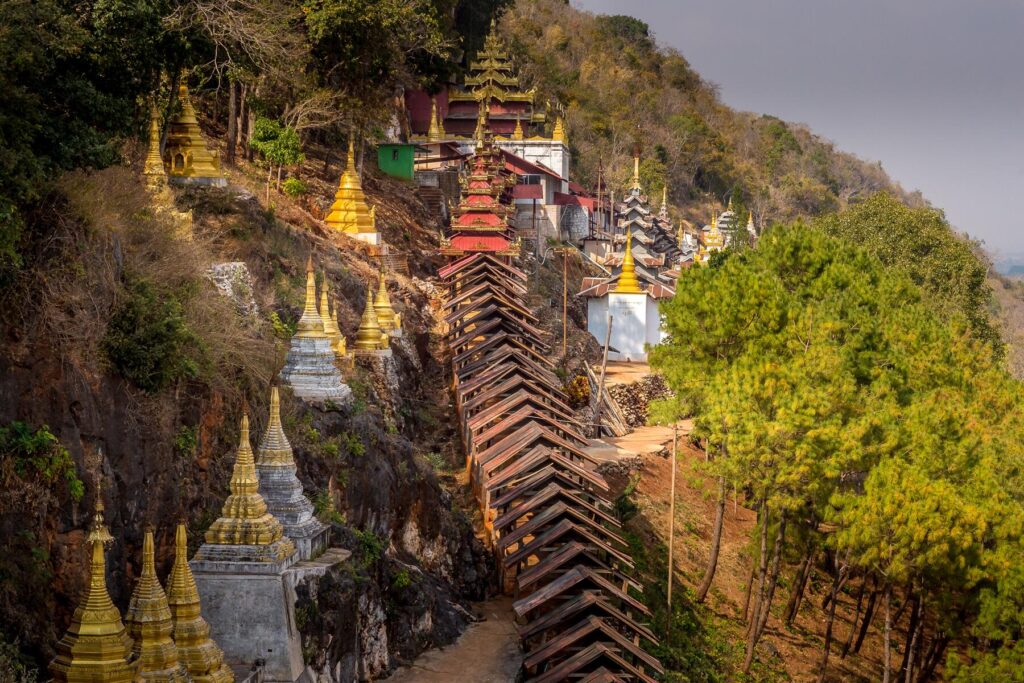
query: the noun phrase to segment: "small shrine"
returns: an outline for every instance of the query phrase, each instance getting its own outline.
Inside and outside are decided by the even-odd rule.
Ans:
[[[386,285],[386,271],[382,268],[379,275],[379,287],[374,302],[374,309],[377,316],[379,326],[383,332],[392,337],[400,337],[402,334],[400,314],[395,311],[392,306]]]
[[[265,662],[265,679],[272,681],[296,681],[304,668],[299,634],[295,624],[294,597],[285,573],[299,558],[293,541],[284,534],[281,522],[269,513],[266,502],[260,494],[254,457],[250,442],[248,417],[243,414],[240,424],[239,442],[230,482],[230,493],[223,506],[221,515],[206,532],[205,541],[190,562],[198,592],[207,607],[206,617],[224,652],[226,661],[234,667],[249,668],[259,659]]]
[[[128,633],[134,642],[133,652],[139,663],[137,680],[158,683],[182,683],[193,680],[179,658],[177,647],[173,639],[174,625],[167,597],[157,577],[155,568],[153,530],[147,529],[144,536],[142,573],[131,596],[125,619]]]
[[[376,310],[373,289],[372,285],[367,287],[366,303],[361,318],[353,350],[356,357],[376,356],[381,357],[390,357],[392,353],[390,347],[388,334],[381,328]]]
[[[666,336],[661,327],[658,305],[659,300],[674,296],[674,288],[650,275],[638,273],[632,252],[633,240],[627,240],[619,273],[609,278],[592,277],[584,278],[579,295],[587,299],[588,319],[588,330],[602,346],[608,338],[609,349],[608,358],[612,360],[639,362],[647,362],[647,346],[659,343]],[[608,337],[609,316],[611,317],[611,335]]]
[[[713,253],[721,251],[726,248],[726,242],[725,237],[719,228],[717,215],[713,215],[712,220],[710,225],[705,227],[700,238],[700,242],[695,260],[695,263],[706,263],[710,258]]]
[[[233,683],[234,677],[232,670],[224,661],[224,653],[210,635],[210,626],[202,615],[201,600],[194,577],[188,562],[187,534],[184,523],[178,523],[175,534],[175,557],[171,572],[167,580],[167,599],[173,622],[173,636],[179,659],[186,668],[191,679],[197,683]]]
[[[128,634],[119,612],[112,602],[106,584],[105,545],[113,540],[104,522],[102,500],[97,489],[94,516],[86,542],[91,548],[91,558],[89,582],[84,596],[74,613],[68,630],[56,645],[56,656],[49,667],[53,681],[73,683],[130,683],[136,680],[138,664],[132,641]]]
[[[334,201],[324,222],[328,229],[342,233],[373,245],[380,245],[381,238],[376,226],[375,207],[371,208],[367,202],[355,163],[353,143],[350,139],[346,167],[342,174]]]
[[[329,536],[329,527],[315,518],[313,505],[303,492],[303,487],[296,474],[296,465],[291,445],[282,427],[280,415],[280,400],[278,387],[272,387],[268,421],[257,451],[256,469],[259,481],[259,493],[266,502],[267,511],[282,524],[284,533],[296,546],[299,560],[308,560],[320,554],[327,547]]]
[[[306,286],[304,309],[295,333],[290,341],[285,363],[280,375],[283,382],[288,385],[296,396],[308,401],[322,401],[329,400],[339,404],[348,401],[351,396],[351,389],[343,382],[341,374],[336,364],[338,344],[344,340],[337,341],[329,335],[328,330],[333,334],[333,328],[325,321],[317,304],[316,283],[311,256],[307,263]],[[328,309],[324,313],[337,326]],[[326,308],[321,300],[321,308]]]
[[[187,85],[183,82],[179,85],[178,96],[181,107],[180,112],[168,122],[167,138],[162,157],[171,183],[181,185],[199,185],[223,187],[227,185],[227,177],[221,169],[218,155],[207,147],[200,130]]]

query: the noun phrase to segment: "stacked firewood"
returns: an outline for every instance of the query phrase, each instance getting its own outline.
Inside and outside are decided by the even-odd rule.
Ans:
[[[651,401],[667,397],[671,393],[664,380],[660,375],[649,375],[639,380],[629,384],[614,385],[608,388],[609,394],[615,399],[622,411],[630,427],[636,427],[646,425],[649,413],[649,405]]]

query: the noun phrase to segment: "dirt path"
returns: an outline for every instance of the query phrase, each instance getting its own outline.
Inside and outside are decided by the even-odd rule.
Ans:
[[[455,643],[445,648],[430,650],[421,655],[411,666],[401,668],[387,680],[393,683],[450,683],[454,681],[471,681],[475,683],[513,683],[523,661],[514,624],[511,598],[502,596],[475,606],[475,611],[484,615],[485,620],[471,625]]]

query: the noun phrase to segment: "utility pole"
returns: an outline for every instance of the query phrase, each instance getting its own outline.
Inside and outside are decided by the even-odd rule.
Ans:
[[[553,252],[562,256],[563,266],[563,270],[562,274],[563,278],[562,335],[562,354],[563,362],[565,362],[567,357],[567,255],[570,249],[569,247],[563,246],[552,250]]]
[[[675,508],[678,430],[678,421],[673,424],[673,440],[671,458],[669,523],[668,551],[667,608],[666,639],[671,638],[671,625],[673,617],[672,608],[672,594],[674,571],[673,557]]]

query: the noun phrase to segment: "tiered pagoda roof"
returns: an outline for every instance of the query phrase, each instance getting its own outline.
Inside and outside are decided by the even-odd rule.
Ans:
[[[505,256],[518,256],[519,247],[509,222],[513,211],[510,201],[510,190],[515,184],[515,175],[506,171],[500,151],[494,146],[485,118],[480,125],[483,131],[481,140],[478,144],[474,155],[468,164],[469,171],[463,182],[462,199],[451,220],[451,236],[442,241],[442,253],[449,256],[460,257],[468,253],[487,252]]]

